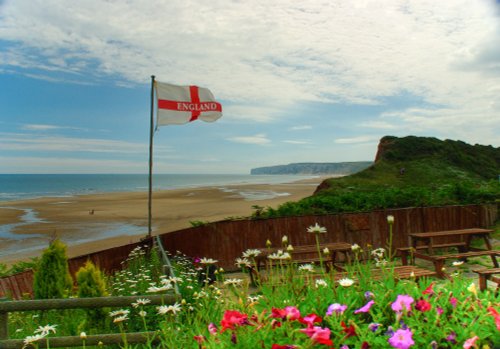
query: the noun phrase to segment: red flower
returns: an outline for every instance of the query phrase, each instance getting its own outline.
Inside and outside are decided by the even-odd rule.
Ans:
[[[271,322],[271,328],[273,329],[277,329],[275,328],[281,327],[282,323],[279,321],[275,319],[274,318]]]
[[[194,339],[197,343],[202,344],[205,340],[206,342],[206,337],[202,335],[197,335],[193,337]]]
[[[347,338],[358,335],[356,333],[355,327],[351,324],[348,328],[343,320],[341,323],[341,325],[343,328],[343,332],[346,333],[346,338]]]
[[[433,295],[434,293],[433,287],[435,283],[436,282],[431,282],[431,284],[421,293],[424,295],[428,294],[429,295]]]
[[[361,346],[361,349],[370,349],[371,347],[368,342],[364,341]]]
[[[275,308],[273,306],[271,316],[273,318],[278,318],[282,319],[286,317],[286,313],[284,309],[281,309]]]
[[[318,323],[322,322],[322,318],[315,314],[310,314],[305,317],[299,319],[300,322],[309,326],[313,326],[315,324],[313,323]]]
[[[237,311],[226,310],[224,314],[223,318],[221,321],[221,325],[222,327],[221,332],[223,332],[228,329],[235,329],[236,326],[239,326],[243,325],[248,324],[248,318],[246,314],[243,314]]]
[[[294,349],[298,347],[294,345],[285,345],[273,344],[272,347],[272,349]]]
[[[423,299],[421,299],[416,303],[415,308],[418,310],[422,312],[430,311],[432,307],[432,305],[428,302]]]
[[[313,326],[315,327],[309,327],[305,329],[301,329],[300,331],[304,333],[310,337],[314,342],[321,344],[329,345],[333,345],[333,343],[330,339],[331,330],[328,328],[322,328],[318,326]]]
[[[492,307],[491,306],[487,308],[488,312],[494,317],[496,326],[499,331],[500,329],[500,315],[498,311]]]
[[[272,312],[271,317],[285,319],[291,321],[300,319],[300,312],[296,307],[290,306],[288,306],[283,309],[272,308]]]

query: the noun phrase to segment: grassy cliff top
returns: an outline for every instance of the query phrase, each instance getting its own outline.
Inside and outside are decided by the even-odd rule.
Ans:
[[[391,208],[492,203],[499,202],[500,194],[500,184],[498,178],[500,174],[500,148],[478,145],[470,145],[463,142],[411,136],[402,138],[387,136],[381,139],[374,164],[363,171],[344,177],[327,179],[318,187],[313,195],[296,202],[288,202],[281,205],[276,209],[269,207],[253,216],[260,218],[347,212],[355,212]]]
[[[326,194],[330,191],[336,191],[349,188],[367,190],[384,187],[400,188],[409,186],[426,187],[431,187],[463,181],[478,183],[498,178],[500,174],[500,148],[481,145],[470,145],[460,141],[447,140],[443,141],[433,138],[410,136],[402,138],[388,136],[381,138],[374,164],[365,170],[346,177],[327,179],[318,187],[316,193]]]

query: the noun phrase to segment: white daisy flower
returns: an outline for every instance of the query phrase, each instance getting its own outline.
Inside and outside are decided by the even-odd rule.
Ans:
[[[317,224],[319,223],[317,223],[313,226],[311,226],[307,228],[307,232],[312,233],[318,234],[321,233],[326,233],[327,231],[325,227],[322,227]]]
[[[347,278],[343,278],[339,280],[338,279],[338,283],[342,286],[344,287],[348,287],[352,285],[353,285],[354,281],[354,280]]]
[[[57,325],[50,325],[48,324],[44,326],[39,326],[38,329],[35,330],[34,333],[39,333],[43,336],[45,336],[49,334],[51,332],[56,333],[56,329]]]
[[[247,249],[243,254],[242,256],[245,258],[252,258],[256,257],[261,254],[261,251],[258,249]]]
[[[218,260],[215,260],[211,258],[201,258],[199,263],[205,265],[209,265],[214,264],[218,262]]]
[[[148,299],[137,299],[135,303],[132,303],[132,306],[135,308],[139,307],[139,306],[148,304],[152,301]]]
[[[328,285],[326,281],[322,279],[318,279],[316,280],[315,281],[315,286],[316,288],[323,287],[327,287]]]
[[[236,286],[240,285],[243,281],[242,279],[238,279],[234,278],[232,279],[228,279],[224,281],[224,284],[227,285],[231,285]]]
[[[314,266],[311,264],[303,264],[298,267],[298,270],[304,272],[313,272],[314,270]]]

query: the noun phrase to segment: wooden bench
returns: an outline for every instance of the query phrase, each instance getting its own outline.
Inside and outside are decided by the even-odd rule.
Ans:
[[[487,281],[490,280],[496,282],[497,284],[496,293],[500,288],[500,277],[493,276],[496,274],[500,274],[500,268],[494,268],[492,269],[486,269],[476,270],[473,272],[478,273],[479,277],[479,287],[481,291],[483,291],[487,289]]]
[[[398,253],[401,257],[401,261],[402,265],[408,265],[408,258],[409,254],[412,257],[411,264],[414,264],[414,257],[412,251],[417,250],[427,249],[430,247],[426,245],[420,245],[415,248],[413,247],[409,247],[397,248]],[[456,248],[461,252],[465,252],[466,242],[454,242],[456,243],[451,243],[435,245],[434,244],[433,248],[441,249]]]

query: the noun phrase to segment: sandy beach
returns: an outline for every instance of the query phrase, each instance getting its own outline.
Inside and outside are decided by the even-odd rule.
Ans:
[[[0,262],[8,264],[38,256],[52,238],[59,238],[68,244],[68,256],[72,257],[138,241],[147,234],[148,217],[147,192],[124,192],[75,196],[43,198],[20,201],[0,202],[0,227],[4,228],[0,244]],[[165,233],[191,227],[191,221],[217,221],[232,217],[250,216],[254,205],[275,207],[287,201],[295,201],[311,195],[324,176],[285,184],[271,184],[234,185],[155,191],[153,195],[153,235]]]

